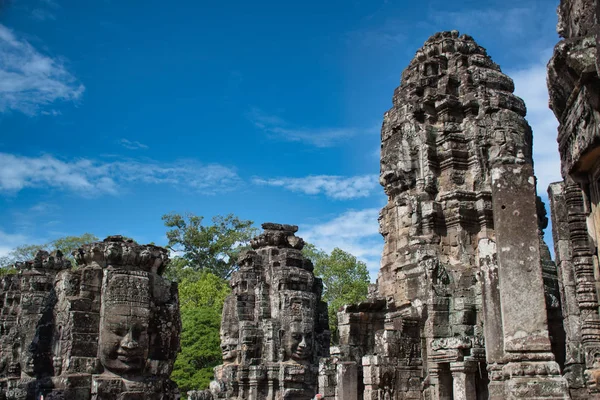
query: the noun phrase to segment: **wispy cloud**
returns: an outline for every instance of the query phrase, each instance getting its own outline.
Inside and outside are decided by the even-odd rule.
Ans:
[[[42,107],[56,101],[72,101],[80,98],[85,88],[66,68],[63,62],[59,59],[44,55],[25,40],[19,37],[11,30],[5,26],[0,24],[0,112],[5,112],[11,110],[16,110],[28,115],[36,115]]]
[[[25,235],[16,233],[10,234],[0,230],[0,258],[5,257],[16,247],[31,242],[27,241],[30,239]]]
[[[56,18],[55,14],[50,11],[46,9],[41,8],[37,8],[32,11],[31,16],[34,19],[40,21],[56,20]]]
[[[379,208],[371,208],[360,210],[350,210],[324,223],[309,225],[302,225],[299,234],[306,241],[328,252],[337,247],[352,254],[362,261],[366,263],[373,281],[375,280],[379,269],[379,262],[383,248],[383,240],[379,232],[378,218],[379,214]]]
[[[436,10],[430,13],[429,17],[434,23],[443,25],[448,24],[468,32],[480,31],[482,27],[501,29],[504,35],[521,35],[526,33],[531,27],[531,25],[523,24],[524,21],[531,20],[535,17],[535,7],[520,7],[510,8],[506,7],[502,8],[480,8],[464,9],[453,11],[442,11]]]
[[[295,142],[301,142],[318,147],[331,147],[346,139],[369,131],[362,129],[341,127],[323,128],[310,128],[294,126],[278,116],[265,113],[258,109],[253,109],[247,114],[249,118],[256,127],[262,129],[270,136],[276,139]]]
[[[127,183],[160,184],[169,185],[182,189],[191,189],[206,194],[229,190],[240,183],[240,179],[234,169],[217,164],[203,164],[190,160],[185,160],[172,163],[145,162],[134,160],[111,162],[104,162],[88,159],[80,159],[72,161],[65,161],[50,155],[45,155],[38,157],[28,157],[4,153],[0,153],[0,192],[15,193],[25,188],[51,188],[72,191],[82,195],[89,196],[104,194],[117,194],[122,186]]]
[[[13,227],[22,233],[33,232],[37,229],[42,228],[48,228],[49,226],[56,225],[59,221],[56,220],[56,216],[60,211],[60,207],[55,204],[45,202],[41,202],[24,209],[15,210],[11,213],[13,220]]]
[[[119,144],[124,147],[131,150],[138,150],[142,149],[144,150],[149,148],[148,146],[138,141],[131,141],[127,139],[123,138],[119,140]]]
[[[371,196],[378,184],[378,175],[365,175],[349,177],[334,176],[328,175],[318,175],[299,178],[294,178],[286,177],[270,179],[254,178],[253,184],[281,187],[291,191],[314,195],[322,193],[331,198],[341,200],[345,200]]]
[[[525,68],[507,72],[513,79],[515,83],[515,93],[523,99],[527,107],[527,118],[533,130],[533,152],[535,172],[537,179],[538,194],[545,196],[549,184],[562,179],[560,172],[560,161],[557,140],[557,131],[558,123],[554,115],[548,106],[548,93],[546,83],[546,62],[552,53],[551,49],[542,52],[538,62],[532,64]]]

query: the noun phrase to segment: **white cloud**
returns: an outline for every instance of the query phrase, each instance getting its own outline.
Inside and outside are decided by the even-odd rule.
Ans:
[[[54,188],[73,191],[86,196],[102,194],[116,194],[123,184],[135,182],[149,184],[167,184],[183,189],[193,189],[205,194],[211,194],[230,189],[238,184],[240,180],[236,172],[231,168],[216,164],[201,164],[197,162],[184,160],[173,163],[143,162],[132,160],[113,162],[103,162],[87,159],[80,159],[72,161],[64,161],[49,155],[37,157],[28,157],[4,153],[0,153],[0,192],[14,193],[26,188]]]
[[[378,185],[378,175],[364,175],[351,177],[347,177],[324,175],[310,176],[300,178],[293,178],[287,177],[271,179],[253,178],[255,184],[279,187],[282,187],[288,190],[313,195],[323,193],[328,197],[340,200],[346,200],[370,196]]]
[[[379,233],[379,227],[378,223],[379,211],[378,207],[360,210],[349,210],[329,221],[320,224],[302,225],[299,234],[306,241],[330,253],[336,247],[348,252],[367,264],[373,283],[376,279],[380,266],[379,264],[383,249],[383,239]]]
[[[29,243],[29,239],[26,235],[20,234],[10,234],[0,230],[0,258],[7,256],[11,250],[12,250],[16,247],[24,244]]]
[[[43,54],[22,38],[17,37],[14,32],[0,23],[0,112],[14,110],[22,112],[28,115],[36,115],[42,107],[56,101],[72,101],[80,98],[85,89],[66,68],[61,60]]]
[[[119,140],[119,144],[120,144],[124,147],[130,150],[148,149],[149,147],[146,145],[138,141],[131,141],[127,139],[123,138]]]
[[[557,131],[558,123],[554,115],[548,106],[548,93],[546,83],[546,61],[550,58],[551,50],[543,52],[539,62],[532,64],[526,68],[510,71],[506,74],[512,77],[515,83],[515,94],[523,99],[527,107],[527,119],[532,127],[533,133],[533,151],[535,174],[538,180],[537,184],[538,194],[546,196],[548,185],[553,182],[561,180],[560,163],[557,140]]]
[[[293,126],[283,119],[277,116],[267,114],[257,109],[253,109],[247,114],[249,118],[255,126],[263,130],[272,137],[282,140],[307,143],[316,147],[331,147],[348,138],[364,133],[369,133],[368,129],[363,130],[355,128],[336,127],[330,128],[309,128]]]

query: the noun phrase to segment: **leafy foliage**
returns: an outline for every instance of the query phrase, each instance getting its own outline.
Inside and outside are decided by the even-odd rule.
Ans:
[[[207,388],[213,376],[213,368],[222,363],[222,355],[220,345],[220,329],[221,315],[224,301],[230,290],[227,281],[205,270],[197,271],[190,268],[185,268],[185,259],[176,257],[173,261],[179,268],[179,274],[171,271],[179,281],[179,291],[182,323],[181,350],[176,360],[171,378],[178,384],[182,393],[187,391]]]
[[[168,248],[174,252],[182,253],[182,257],[188,262],[187,266],[194,270],[201,270],[205,269],[226,280],[235,269],[235,263],[240,252],[246,248],[251,238],[256,235],[257,229],[252,226],[254,221],[242,220],[231,214],[224,216],[216,216],[212,218],[213,224],[208,226],[202,225],[204,217],[191,214],[184,216],[175,212],[162,216],[165,226],[173,228],[167,232]]]
[[[337,325],[338,327],[337,312],[343,305],[357,303],[366,299],[370,280],[368,270],[366,264],[358,259],[354,256],[338,248],[336,248],[329,254],[311,244],[307,244],[303,250],[304,255],[312,261],[315,267],[314,273],[323,280],[324,287],[323,296],[323,300],[328,303],[329,322],[333,341],[337,343],[338,337]]]
[[[66,236],[49,242],[44,244],[31,244],[19,246],[12,250],[7,256],[0,258],[0,267],[5,268],[10,266],[16,263],[33,259],[39,250],[45,250],[50,252],[56,250],[60,250],[67,259],[73,261],[71,252],[84,244],[100,240],[94,235],[89,233],[85,233],[79,236]]]

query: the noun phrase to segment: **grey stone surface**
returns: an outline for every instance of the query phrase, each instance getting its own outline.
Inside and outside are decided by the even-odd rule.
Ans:
[[[536,195],[532,164],[532,132],[525,119],[526,109],[522,100],[513,94],[514,83],[471,37],[453,31],[438,33],[428,39],[402,74],[401,84],[394,92],[392,109],[385,113],[381,136],[382,144],[380,181],[389,200],[381,212],[380,229],[385,241],[377,287],[366,302],[345,307],[339,314],[340,346],[335,355],[321,361],[320,391],[329,399],[344,399],[339,395],[356,386],[360,399],[500,399],[511,398],[568,399],[567,383],[556,360],[563,354],[561,307],[557,271],[541,235],[547,223],[541,202]],[[357,365],[357,378],[362,384],[353,386],[340,377],[335,367],[353,362]]]
[[[552,212],[554,244],[559,273],[560,290],[563,313],[565,317],[566,351],[564,374],[568,381],[571,395],[575,399],[600,399],[600,322],[598,294],[599,283],[598,258],[599,219],[598,208],[599,201],[600,129],[600,66],[598,48],[600,37],[600,3],[596,0],[561,0],[558,10],[559,20],[557,29],[562,39],[555,47],[553,56],[548,65],[548,86],[550,97],[550,106],[559,122],[558,143],[563,181],[550,185],[549,192]]]
[[[326,304],[321,301],[322,281],[314,277],[312,263],[302,255],[304,241],[293,234],[298,230],[297,226],[269,223],[264,223],[262,233],[251,241],[252,249],[239,257],[239,270],[234,273],[230,282],[232,293],[225,301],[221,329],[221,340],[223,352],[223,364],[215,368],[215,380],[211,384],[211,391],[191,393],[190,398],[204,398],[210,392],[211,398],[222,399],[272,400],[279,399],[310,400],[317,394],[318,364],[319,358],[328,356],[330,336]]]
[[[169,378],[179,346],[180,325],[177,285],[159,276],[168,261],[167,250],[151,245],[144,246],[118,236],[111,236],[101,242],[84,245],[74,253],[78,266],[75,270],[59,253],[38,252],[35,260],[17,265],[18,274],[5,276],[0,280],[2,301],[0,320],[0,357],[2,369],[0,373],[0,391],[6,399],[22,400],[55,399],[81,400],[90,399],[147,399],[166,400],[178,398],[178,388]]]

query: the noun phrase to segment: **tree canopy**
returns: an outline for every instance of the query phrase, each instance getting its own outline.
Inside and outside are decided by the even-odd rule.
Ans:
[[[171,378],[177,383],[182,393],[187,391],[207,388],[213,376],[213,368],[222,363],[222,356],[220,344],[220,330],[221,316],[224,300],[230,292],[228,282],[206,270],[197,271],[183,268],[184,274],[179,276],[179,296],[182,322],[181,351],[178,355]],[[181,266],[183,260],[176,258],[172,261]]]
[[[346,304],[353,304],[365,300],[367,297],[370,280],[368,270],[366,264],[351,254],[340,249],[336,248],[329,254],[311,244],[307,244],[303,251],[304,255],[312,261],[315,267],[314,272],[315,276],[320,277],[323,281],[324,288],[323,293],[323,300],[328,303],[329,322],[333,341],[337,343],[338,337],[338,332],[337,328],[338,324],[337,315],[339,308]]]
[[[182,215],[175,212],[162,216],[165,226],[171,228],[167,233],[168,243],[167,248],[181,255],[188,263],[186,267],[197,271],[206,269],[215,275],[227,280],[236,267],[235,263],[240,252],[247,247],[251,238],[257,234],[258,230],[252,226],[254,221],[242,220],[232,214],[225,216],[213,216],[211,225],[202,225],[204,217],[192,214]]]

